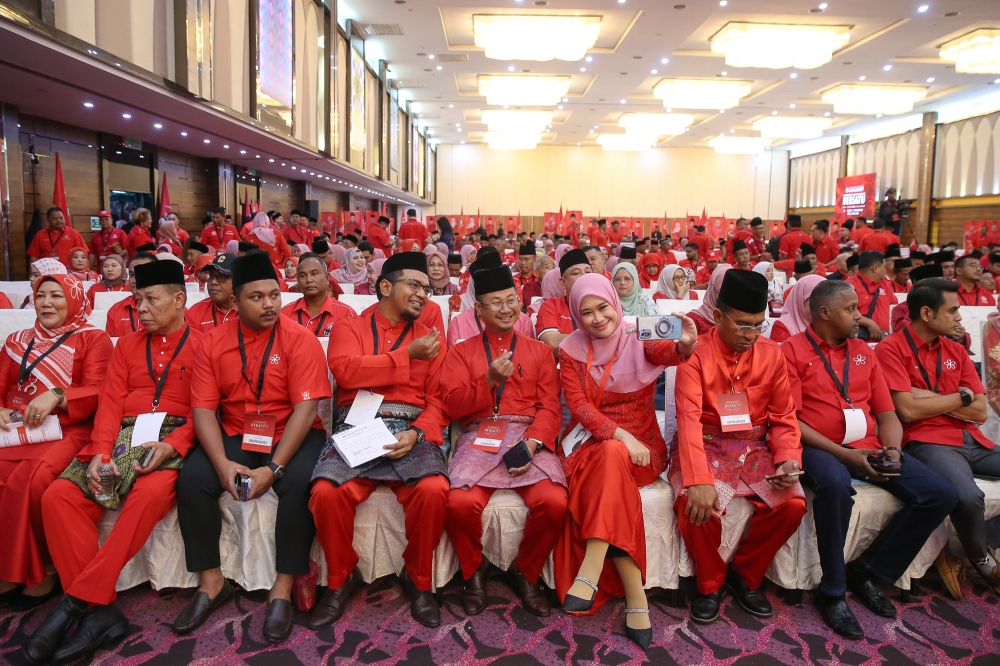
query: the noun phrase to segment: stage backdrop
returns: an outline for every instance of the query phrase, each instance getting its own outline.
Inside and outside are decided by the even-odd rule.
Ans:
[[[837,178],[837,191],[835,205],[835,219],[839,222],[862,215],[869,220],[874,218],[876,210],[876,173],[857,175]]]

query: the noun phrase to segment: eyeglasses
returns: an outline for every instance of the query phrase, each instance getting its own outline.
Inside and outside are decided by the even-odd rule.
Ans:
[[[736,330],[737,335],[745,337],[750,335],[759,336],[766,332],[769,328],[769,323],[766,320],[757,326],[737,325]],[[727,318],[735,324],[737,324],[727,313],[723,312]]]
[[[394,284],[397,283],[405,283],[413,292],[418,293],[421,291],[428,297],[433,296],[433,289],[428,285],[426,285],[414,279],[401,278],[396,280],[389,281]]]
[[[511,310],[517,309],[521,303],[520,299],[516,297],[513,297],[506,301],[496,301],[486,304],[490,311],[496,313],[502,311],[505,306]]]

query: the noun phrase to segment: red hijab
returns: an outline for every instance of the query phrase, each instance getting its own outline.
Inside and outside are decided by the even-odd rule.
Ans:
[[[651,284],[657,282],[666,260],[662,254],[653,252],[649,252],[644,254],[639,264],[638,270],[641,286],[643,288],[650,288]],[[649,275],[646,269],[647,266],[656,266],[656,271],[654,275]]]

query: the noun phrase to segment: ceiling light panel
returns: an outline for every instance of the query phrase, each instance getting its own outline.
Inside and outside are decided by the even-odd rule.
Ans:
[[[507,132],[485,132],[482,139],[488,144],[491,149],[510,150],[529,150],[534,149],[542,138],[541,133]]]
[[[833,122],[831,118],[766,116],[757,120],[753,124],[754,129],[761,132],[762,137],[772,139],[809,139],[821,137],[823,132],[831,127]]]
[[[600,34],[601,16],[548,16],[532,15],[473,15],[473,28],[475,45],[484,49],[487,58],[501,60],[521,60],[544,61],[554,60],[575,61],[583,59],[589,49],[594,46]]]
[[[516,133],[541,133],[552,123],[553,113],[549,111],[500,110],[484,110],[481,115],[481,122],[487,124],[489,131],[501,133],[505,132]]]
[[[955,63],[955,69],[957,73],[992,74],[1000,73],[1000,30],[994,29],[979,29],[953,40],[945,43],[938,54],[942,60]]]
[[[822,96],[822,101],[828,104],[833,104],[835,112],[846,114],[874,115],[878,114],[895,115],[912,111],[915,103],[926,98],[927,88],[915,86],[885,86],[854,84],[840,84],[826,91]]]
[[[702,109],[728,109],[738,106],[740,99],[751,93],[751,82],[736,80],[694,79],[671,78],[662,80],[654,86],[653,93],[656,98],[661,99],[665,108]]]
[[[752,67],[774,69],[794,68],[799,69],[815,69],[831,61],[834,53],[846,45],[850,40],[849,26],[800,25],[730,22],[712,38],[711,48],[712,52],[725,55],[727,65],[735,67]]]
[[[479,75],[478,80],[479,94],[486,97],[489,104],[494,105],[525,106],[552,106],[558,104],[562,97],[567,94],[570,84],[570,76],[491,75]]]
[[[603,150],[610,151],[644,151],[649,149],[656,143],[657,137],[653,135],[632,134],[600,134],[597,138],[597,143],[602,146]]]
[[[757,154],[763,151],[772,144],[771,139],[760,137],[744,137],[720,136],[712,139],[708,142],[709,146],[713,148],[716,153],[729,154]]]
[[[655,136],[668,135],[674,136],[682,134],[694,121],[694,116],[690,114],[642,113],[625,113],[619,119],[618,124],[625,129],[627,135],[651,135]]]

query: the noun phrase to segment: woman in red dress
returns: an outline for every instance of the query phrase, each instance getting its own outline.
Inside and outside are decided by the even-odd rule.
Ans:
[[[89,302],[93,307],[95,295],[104,292],[129,291],[128,274],[124,259],[119,255],[113,254],[105,258],[100,270],[102,279],[91,286],[87,294]]]
[[[570,296],[570,311],[580,327],[560,344],[559,359],[564,395],[573,417],[565,441],[571,441],[577,427],[585,429],[582,442],[566,456],[566,442],[560,449],[570,489],[569,504],[570,518],[554,552],[556,589],[567,613],[592,614],[611,597],[626,596],[626,635],[645,650],[652,636],[645,593],[645,537],[639,488],[653,483],[667,467],[667,451],[654,410],[654,385],[666,366],[677,365],[693,353],[698,338],[693,321],[683,316],[683,336],[680,341],[640,342],[633,328],[622,321],[623,313],[615,288],[603,275],[587,274],[577,280]]]
[[[89,268],[89,252],[87,248],[79,246],[72,248],[70,258],[72,264],[68,267],[68,274],[76,278],[81,281],[95,281],[99,279],[96,273]]]
[[[0,431],[10,431],[11,422],[21,418],[29,430],[38,427],[51,414],[58,418],[62,431],[62,439],[0,448],[0,530],[5,540],[4,548],[0,549],[0,603],[8,602],[17,610],[32,609],[61,592],[46,546],[40,506],[43,493],[89,441],[99,391],[113,348],[106,332],[90,326],[85,317],[89,305],[80,282],[73,277],[58,274],[41,277],[34,286],[34,307],[38,317],[34,327],[10,334],[0,354]]]

